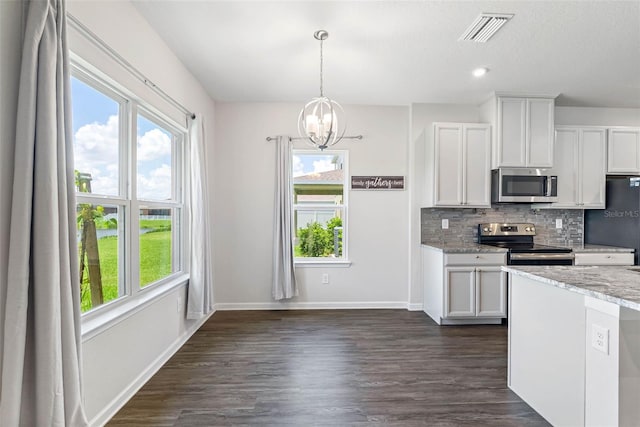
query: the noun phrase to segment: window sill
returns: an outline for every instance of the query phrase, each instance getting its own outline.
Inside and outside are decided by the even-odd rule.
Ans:
[[[152,302],[157,300],[173,291],[178,287],[187,284],[189,278],[188,274],[183,274],[157,285],[146,291],[142,291],[138,295],[131,297],[125,297],[120,300],[116,300],[96,312],[87,312],[82,317],[81,327],[82,341],[85,342],[114,326],[131,316],[142,310]]]
[[[334,267],[345,268],[350,267],[352,263],[350,260],[330,260],[332,261],[326,260],[294,260],[294,267],[300,267],[304,268],[311,267]]]

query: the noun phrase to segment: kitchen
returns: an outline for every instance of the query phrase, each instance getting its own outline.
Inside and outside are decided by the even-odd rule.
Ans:
[[[416,97],[389,105],[369,98],[346,98],[350,129],[366,134],[364,141],[342,141],[341,148],[349,150],[352,175],[383,174],[406,176],[407,190],[390,193],[354,193],[350,200],[352,267],[301,268],[302,295],[284,308],[387,308],[423,310],[422,241],[475,243],[478,223],[534,223],[537,241],[556,246],[581,247],[584,237],[583,209],[531,209],[530,205],[492,205],[474,208],[425,206],[427,174],[432,170],[426,161],[426,147],[431,144],[433,123],[491,124],[491,138],[495,135],[495,124],[481,105],[490,93],[503,87],[538,96],[537,90],[557,90],[553,110],[553,126],[640,127],[640,111],[631,101],[616,103],[604,96],[599,103],[566,95],[566,81],[558,88],[513,83],[508,71],[493,70],[488,75],[489,80],[466,83],[463,88],[448,88],[451,98],[438,93],[418,94],[416,86],[410,90]],[[211,189],[220,202],[213,211],[217,310],[254,309],[282,309],[272,301],[269,290],[271,239],[272,147],[263,138],[276,133],[295,134],[294,120],[300,109],[299,101],[278,94],[275,98],[216,101],[208,132],[215,138],[208,162],[211,172]],[[172,349],[172,342],[183,338],[192,327],[174,314],[176,304],[185,299],[182,290],[171,293],[162,304],[146,307],[121,324],[121,328],[94,335],[85,343],[86,387],[90,415],[98,416],[127,390],[135,389],[142,368]],[[71,2],[70,11],[178,99],[203,98],[202,87],[193,88],[195,80],[158,34],[172,25],[151,27],[139,10],[163,8],[144,4]],[[630,75],[618,74],[605,83],[593,87],[594,93],[636,93]],[[348,87],[354,87],[363,67],[378,77],[379,67],[365,67],[344,60],[345,68],[338,71],[327,70],[327,76],[350,75]],[[398,93],[398,70],[412,67],[386,63],[384,69],[393,70],[391,80],[383,85],[364,85],[368,94],[376,94],[388,86]],[[539,46],[554,46],[559,30],[540,31],[527,27]],[[634,38],[617,35],[602,47],[602,56],[611,51],[635,52],[619,45]],[[150,334],[145,347],[131,353],[121,338]],[[253,93],[271,79],[242,79],[239,92]],[[624,13],[609,19],[606,11],[595,13],[580,12],[578,20],[594,15],[606,22],[623,22]],[[531,59],[535,63],[552,63],[550,49],[539,48],[541,56]],[[528,15],[524,4],[509,4],[519,20]],[[555,65],[558,81],[570,72],[570,64]],[[339,51],[340,38],[336,32],[326,53]],[[462,55],[478,61],[483,55],[470,53],[472,48],[464,45]],[[464,92],[479,96],[472,103],[452,95]],[[474,10],[457,23],[465,27],[480,11]],[[148,324],[166,332],[161,338],[148,333]],[[412,56],[435,65],[434,54]],[[330,273],[331,284],[321,285],[321,273]],[[281,22],[281,18],[263,12],[272,19],[261,18],[260,22]],[[424,78],[427,86],[438,87],[438,79]],[[291,4],[286,11],[275,8],[281,17],[291,16]],[[543,8],[552,9],[570,7],[550,3]],[[343,63],[327,57],[327,67]],[[221,62],[232,64],[237,58],[222,58]],[[505,52],[518,52],[515,46],[506,46]],[[213,110],[204,100],[201,109]],[[308,74],[315,73],[318,64],[314,63]],[[619,63],[610,57],[607,67]],[[105,369],[104,358],[114,361]],[[442,228],[443,220],[448,220],[448,228]],[[206,45],[201,51],[211,52]],[[466,68],[458,73],[469,74]],[[626,68],[635,71],[634,64]]]
[[[426,150],[426,158],[433,163],[432,174],[427,176],[427,207],[421,210],[424,293],[424,311],[439,325],[509,322],[508,386],[554,425],[634,425],[640,417],[637,401],[640,397],[640,351],[636,344],[640,338],[640,289],[636,269],[627,267],[636,264],[640,235],[637,192],[640,154],[640,129],[634,127],[569,125],[553,125],[555,113],[547,114],[542,131],[528,128],[534,123],[524,97],[496,96],[498,106],[493,138],[473,132],[481,126],[474,124],[435,123]],[[501,107],[519,101],[523,113],[509,116]],[[519,156],[506,162],[504,153],[519,152]],[[445,150],[462,149],[453,156]],[[516,140],[515,148],[504,148]],[[521,134],[521,139],[504,137]],[[537,135],[536,146],[530,136]]]

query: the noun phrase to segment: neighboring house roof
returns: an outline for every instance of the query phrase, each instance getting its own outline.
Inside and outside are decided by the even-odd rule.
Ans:
[[[342,184],[344,177],[344,173],[343,169],[337,169],[324,172],[316,173],[294,177],[294,185],[299,184]]]

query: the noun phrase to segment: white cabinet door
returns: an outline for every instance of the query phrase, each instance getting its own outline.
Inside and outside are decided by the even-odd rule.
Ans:
[[[624,265],[629,266],[634,265],[634,254],[631,252],[620,252],[612,253],[608,252],[598,253],[591,252],[587,253],[579,253],[575,253],[574,265],[579,265],[583,266],[588,265]]]
[[[454,123],[439,123],[434,126],[435,159],[434,172],[435,176],[434,183],[435,188],[434,195],[434,206],[453,206],[462,204],[462,178],[463,174],[462,170],[463,166],[462,125]]]
[[[554,100],[541,98],[527,98],[527,152],[526,167],[532,167],[549,168],[553,166],[554,116]]]
[[[558,176],[557,185],[558,200],[549,207],[557,208],[561,208],[565,207],[569,208],[578,206],[578,177],[579,173],[578,166],[578,158],[579,130],[576,128],[558,128],[556,131],[555,154],[555,165],[552,173]]]
[[[608,141],[607,174],[636,174],[640,173],[640,129],[636,128],[609,128]]]
[[[497,127],[497,159],[499,167],[521,167],[526,166],[526,106],[527,102],[525,98],[498,98]]]
[[[432,206],[477,208],[478,207],[490,207],[490,153],[491,145],[490,124],[434,123],[433,158],[433,180],[427,183],[429,196],[432,201]],[[426,170],[430,173],[430,167],[429,163]]]
[[[467,317],[471,317],[475,316],[475,268],[471,267],[445,267],[444,318]]]
[[[496,167],[525,167],[548,168],[552,167],[554,162],[554,99],[547,98],[498,97],[497,110]]]
[[[476,269],[476,315],[479,317],[502,317],[506,316],[507,303],[506,302],[506,272],[501,271],[501,267],[484,267]]]
[[[555,165],[551,172],[558,176],[558,201],[546,207],[557,208],[569,208],[592,209],[605,207],[605,191],[606,183],[605,160],[605,150],[606,134],[604,128],[590,127],[570,127],[560,126],[556,129],[555,146]]]
[[[606,175],[605,167],[606,144],[606,134],[604,129],[586,128],[580,130],[579,165],[579,169],[578,190],[580,207],[589,209],[600,208],[605,209],[605,203]]]
[[[491,159],[490,154],[491,137],[490,132],[490,126],[485,124],[464,124],[463,129],[464,161],[463,168],[463,204],[469,207],[490,207],[490,163]]]

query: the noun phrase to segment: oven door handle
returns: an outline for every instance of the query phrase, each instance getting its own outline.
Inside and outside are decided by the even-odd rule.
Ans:
[[[576,256],[572,253],[563,253],[559,254],[545,253],[517,253],[513,254],[510,254],[510,259],[515,260],[573,260]]]

